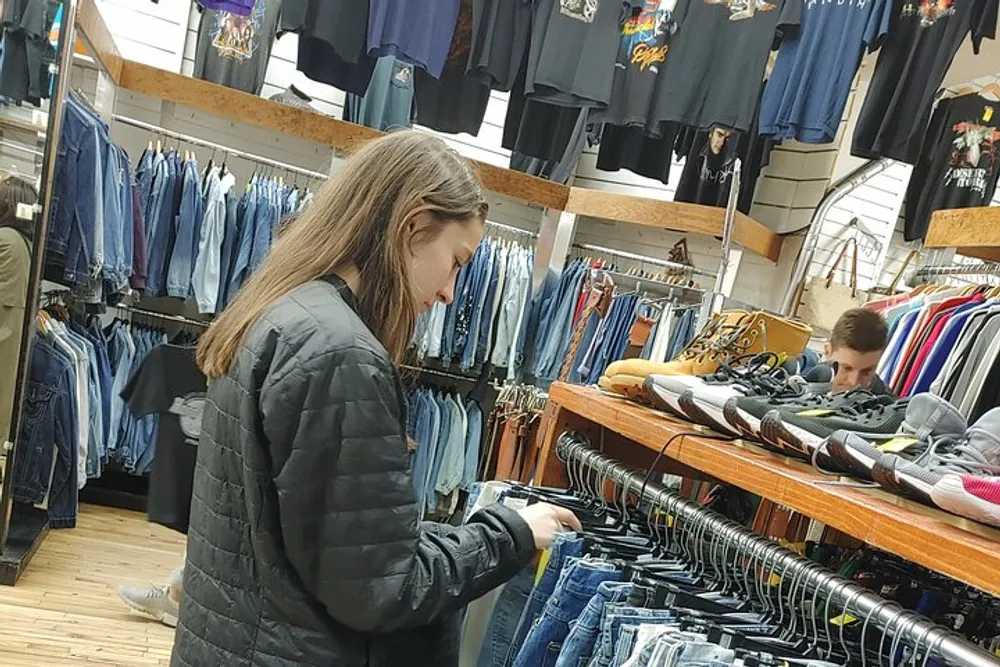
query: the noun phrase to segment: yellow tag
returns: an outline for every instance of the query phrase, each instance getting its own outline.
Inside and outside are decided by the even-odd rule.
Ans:
[[[984,108],[983,121],[988,122],[990,121],[994,113],[994,108],[992,107],[988,106]]]
[[[534,582],[534,586],[538,584],[543,574],[551,556],[551,549],[546,549],[541,552]]]
[[[813,417],[821,417],[830,415],[834,413],[834,410],[826,409],[813,409],[802,411],[797,413],[798,416]]]
[[[845,613],[839,616],[829,619],[831,624],[839,627],[841,626],[845,626],[858,621],[857,618]]]
[[[781,582],[781,577],[776,574],[772,574],[769,581],[769,587],[775,587],[780,586]]]
[[[908,437],[897,437],[877,446],[877,449],[882,452],[893,453],[901,452],[919,442],[917,439]]]

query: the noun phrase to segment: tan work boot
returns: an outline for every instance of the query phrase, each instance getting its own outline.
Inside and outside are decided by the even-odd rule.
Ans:
[[[634,388],[637,379],[642,380],[650,375],[706,375],[716,372],[720,364],[736,357],[758,354],[767,351],[789,358],[801,354],[809,340],[811,328],[803,324],[762,312],[727,311],[715,316],[690,344],[672,361],[660,363],[637,359],[619,361],[610,365],[605,373],[609,379],[608,385],[615,388],[621,386],[626,390],[621,393],[631,397],[645,393],[640,381],[638,389]],[[622,382],[615,382],[616,376],[624,376]]]

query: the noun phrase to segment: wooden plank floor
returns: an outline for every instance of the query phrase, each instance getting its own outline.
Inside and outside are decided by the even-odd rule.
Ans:
[[[183,548],[184,535],[147,522],[144,514],[115,509],[85,505],[81,507],[77,529],[51,531],[16,587],[0,586],[0,664],[4,667],[64,667],[76,665],[111,667],[168,666],[173,640],[173,630],[127,609],[117,596],[116,589],[122,583],[141,585],[164,582],[179,561]]]

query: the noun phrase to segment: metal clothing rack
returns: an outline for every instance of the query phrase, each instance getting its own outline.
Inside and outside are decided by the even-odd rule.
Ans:
[[[716,273],[711,272],[688,265],[661,259],[628,252],[611,248],[587,244],[572,244],[574,249],[626,259],[646,264],[650,264],[666,268],[679,270],[693,274],[714,278],[716,277]]]
[[[920,267],[915,273],[916,277],[944,276],[955,275],[979,275],[1000,276],[1000,263],[988,262],[979,262],[968,264],[928,265]]]
[[[153,318],[184,325],[188,325],[207,329],[211,323],[176,315],[169,315],[164,313],[137,308],[126,304],[119,304],[112,307],[120,310],[142,316]]]
[[[923,651],[923,665],[927,666],[927,658],[931,653],[953,667],[1000,667],[1000,659],[949,630],[869,591],[727,518],[710,509],[690,501],[590,447],[585,438],[567,432],[559,438],[556,453],[571,471],[586,469],[587,478],[610,480],[620,491],[619,499],[630,493],[651,505],[650,513],[658,509],[667,516],[668,529],[710,541],[709,554],[700,546],[690,547],[714,561],[709,566],[731,582],[737,582],[760,571],[766,583],[755,583],[757,592],[770,591],[772,581],[790,582],[788,598],[804,599],[807,592],[811,592],[814,611],[820,595],[826,602],[826,617],[850,615],[863,622],[862,638],[870,626],[893,636],[893,652],[903,642],[914,650],[914,664],[921,664],[917,657]]]
[[[125,116],[114,114],[112,120],[127,125],[177,140],[184,143],[188,143],[221,152],[233,157],[242,158],[260,164],[319,180],[327,180],[330,175],[319,172],[313,171],[219,144],[181,133]]]
[[[538,233],[516,227],[488,220],[485,223],[487,227],[493,228],[499,231],[506,233],[514,234],[528,237],[533,239],[537,239]]]

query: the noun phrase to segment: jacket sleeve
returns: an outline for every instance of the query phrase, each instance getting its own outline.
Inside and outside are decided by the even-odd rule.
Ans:
[[[289,560],[305,584],[336,622],[360,631],[383,632],[428,624],[444,613],[458,609],[508,580],[531,559],[535,549],[529,527],[514,511],[501,507],[479,513],[464,527],[446,531],[428,531],[419,524],[401,417],[402,399],[394,375],[386,360],[366,350],[353,349],[318,353],[302,361],[299,354],[272,366],[262,385],[259,397],[263,431],[271,450],[284,547]]]

